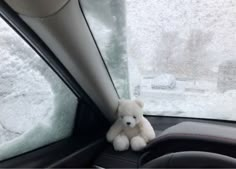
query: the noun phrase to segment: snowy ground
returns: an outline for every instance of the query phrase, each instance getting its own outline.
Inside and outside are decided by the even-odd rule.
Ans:
[[[172,90],[164,90],[146,89],[142,90],[139,98],[145,102],[145,110],[146,114],[155,115],[180,116],[187,117],[206,118],[219,119],[232,120],[236,120],[236,106],[235,102],[236,98],[236,91],[230,91],[223,93],[216,91],[215,88],[216,87],[215,83],[205,81],[203,82],[197,82],[196,84],[193,82],[177,82],[176,89]]]

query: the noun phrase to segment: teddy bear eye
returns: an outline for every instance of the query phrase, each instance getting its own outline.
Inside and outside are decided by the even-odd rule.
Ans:
[[[134,119],[136,119],[136,116],[133,116]]]
[[[123,116],[120,116],[121,119],[123,119]]]

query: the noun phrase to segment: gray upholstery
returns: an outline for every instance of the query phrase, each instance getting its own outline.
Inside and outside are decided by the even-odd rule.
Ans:
[[[142,168],[235,168],[236,166],[236,159],[227,156],[214,153],[204,152],[190,151],[186,151],[188,152],[182,152],[172,153],[162,156],[151,161],[142,166]]]
[[[232,127],[225,126],[219,125],[202,123],[194,122],[182,122],[167,129],[163,132],[154,140],[146,147],[149,148],[161,142],[168,140],[184,139],[187,140],[194,140],[198,141],[199,140],[204,141],[208,141],[217,143],[230,144],[235,144],[236,146],[236,128]]]
[[[219,125],[210,124],[193,122],[183,122],[169,128],[162,133],[159,137],[160,138],[164,136],[170,135],[174,135],[178,136],[178,135],[182,137],[182,135],[186,135],[196,137],[206,137],[210,139],[225,139],[228,141],[236,141],[236,128],[232,127],[225,126]]]

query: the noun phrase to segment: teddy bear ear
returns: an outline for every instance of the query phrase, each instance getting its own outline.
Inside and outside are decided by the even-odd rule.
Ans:
[[[139,105],[142,109],[144,105],[144,104],[141,100],[134,100],[138,106]]]

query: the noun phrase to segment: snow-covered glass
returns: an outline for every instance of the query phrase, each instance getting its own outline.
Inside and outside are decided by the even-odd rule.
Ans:
[[[231,120],[236,120],[236,8],[236,0],[118,0],[80,0],[86,18],[101,52],[103,58],[106,64],[121,98],[141,98],[145,103],[145,113],[151,115],[179,116],[186,117],[205,118]]]
[[[0,160],[21,154],[67,137],[71,134],[77,105],[77,98],[54,72],[50,68],[37,54],[4,20],[0,18]]]

